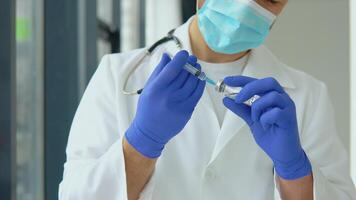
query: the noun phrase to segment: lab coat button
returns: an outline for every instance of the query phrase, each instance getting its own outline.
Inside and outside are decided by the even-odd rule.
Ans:
[[[216,175],[215,171],[211,168],[207,168],[206,170],[205,177],[208,179],[213,179],[217,176]]]

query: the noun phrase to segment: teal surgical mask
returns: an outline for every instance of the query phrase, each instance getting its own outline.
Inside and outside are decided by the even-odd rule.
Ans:
[[[226,54],[234,54],[258,47],[264,42],[276,17],[275,15],[261,6],[253,0],[206,0],[202,8],[198,10],[198,26],[206,42],[211,49],[216,52]]]

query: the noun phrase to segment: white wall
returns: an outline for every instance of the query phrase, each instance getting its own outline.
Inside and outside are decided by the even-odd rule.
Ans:
[[[146,2],[146,44],[149,46],[158,40],[163,37],[172,29],[178,27],[182,23],[181,18],[181,0],[151,0]]]
[[[356,183],[356,37],[355,39],[356,33],[356,2],[355,0],[351,0],[350,12],[351,20],[351,74],[351,126],[351,173],[354,183]]]
[[[121,3],[121,26],[122,26],[120,30],[121,32],[121,51],[124,52],[138,48],[139,44],[139,36],[140,32],[139,19],[140,14],[139,11],[139,1],[137,0],[122,0]]]
[[[285,11],[276,24],[268,41],[267,44],[278,57],[288,65],[306,72],[323,81],[327,84],[335,108],[337,123],[337,127],[342,141],[349,151],[350,131],[350,93],[349,88],[350,76],[349,27],[349,0],[290,0],[288,5]]]

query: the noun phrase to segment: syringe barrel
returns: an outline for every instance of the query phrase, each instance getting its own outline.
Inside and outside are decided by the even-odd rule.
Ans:
[[[188,63],[186,63],[183,68],[187,71],[195,76],[199,75],[200,74],[200,70],[199,70],[190,64]]]
[[[205,73],[199,70],[190,64],[188,63],[186,63],[183,68],[187,71],[201,80],[204,81],[206,77]]]
[[[207,80],[206,79],[206,77],[205,73],[200,70],[199,70],[191,64],[189,62],[187,63],[182,67],[191,74],[195,76],[199,79],[203,81]],[[166,52],[170,57],[172,59],[173,56],[171,54]]]

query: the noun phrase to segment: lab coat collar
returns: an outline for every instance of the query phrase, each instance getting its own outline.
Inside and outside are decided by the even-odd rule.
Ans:
[[[285,88],[295,88],[295,85],[292,80],[288,75],[284,66],[266,47],[262,45],[258,48],[252,50],[249,56],[247,64],[241,75],[257,78],[261,79],[259,78],[273,77]],[[225,115],[223,123],[221,127],[214,127],[219,134],[211,157],[208,165],[212,164],[223,150],[227,144],[231,141],[232,137],[236,139],[243,134],[251,134],[249,129],[246,123],[242,119],[238,117],[232,112],[228,110]],[[189,27],[193,18],[192,16],[185,24],[176,29],[174,34],[177,36],[182,44],[182,48],[186,50],[192,55],[192,52],[189,34]],[[212,109],[212,104],[211,100],[208,95],[204,94],[202,98],[202,103],[205,108],[203,109]]]
[[[261,79],[261,78],[272,77],[276,79],[282,87],[292,89],[296,87],[294,83],[287,73],[284,64],[279,61],[264,45],[261,46],[252,50],[246,66],[242,74],[242,75],[256,78]]]

